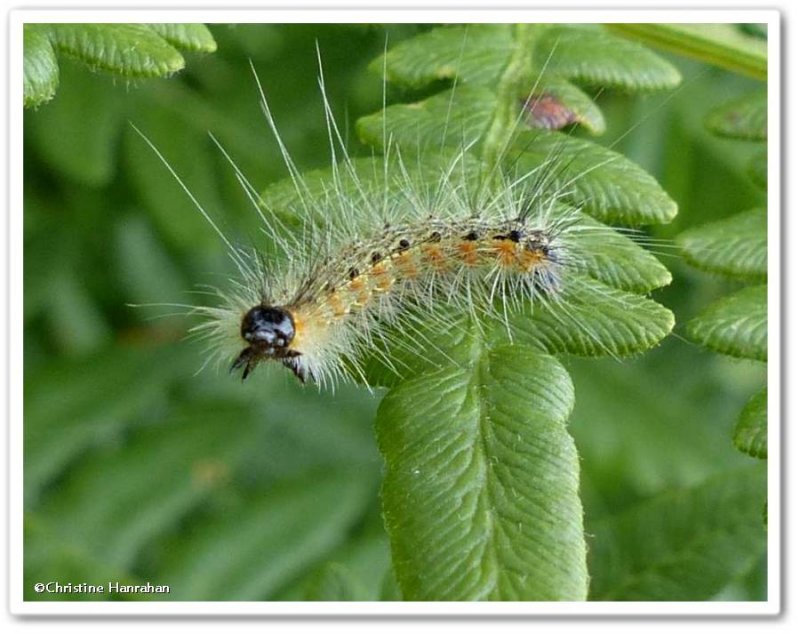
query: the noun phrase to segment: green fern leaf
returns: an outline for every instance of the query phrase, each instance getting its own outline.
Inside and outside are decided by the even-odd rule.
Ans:
[[[767,361],[767,285],[745,288],[712,304],[686,326],[690,337],[699,343],[718,352],[732,356]]]
[[[557,133],[526,132],[519,135],[514,146],[519,149],[518,163],[519,169],[532,169],[547,162],[556,161],[558,176],[555,182],[564,189],[564,198],[587,213],[604,222],[617,222],[627,225],[633,225],[671,222],[677,213],[677,204],[671,199],[654,178],[626,157],[595,143]]]
[[[767,209],[753,209],[720,221],[686,231],[677,238],[687,260],[698,268],[725,275],[766,282],[768,270]],[[767,286],[746,288],[716,302],[688,324],[689,336],[714,350],[729,355],[767,361]],[[718,136],[765,142],[767,133],[767,102],[765,89],[746,95],[713,110],[706,118],[706,127]],[[756,457],[766,457],[766,392],[755,396],[742,413],[734,430],[734,444],[742,451]],[[767,186],[767,152],[763,148],[753,156],[747,167],[748,176],[763,190]],[[744,36],[735,33],[733,40]]]
[[[711,599],[729,583],[749,570],[763,554],[765,532],[760,518],[766,481],[764,469],[759,467],[716,476],[692,488],[667,491],[628,510],[587,527],[593,537],[590,548],[591,599],[607,601],[649,601],[666,600],[699,601]]]
[[[714,109],[707,115],[705,123],[709,130],[718,136],[755,141],[767,141],[767,96],[765,90],[751,93]]]
[[[767,459],[767,389],[766,387],[751,398],[743,410],[734,429],[734,443],[739,450],[754,457],[763,459]]]
[[[164,533],[223,484],[230,464],[235,463],[248,449],[259,427],[243,406],[226,404],[213,407],[194,406],[178,413],[169,428],[150,427],[140,430],[133,439],[117,450],[96,452],[71,471],[71,476],[57,496],[43,499],[38,513],[42,520],[59,528],[59,536],[63,541],[119,568],[128,569],[151,540]],[[158,487],[142,487],[141,482],[158,482]]]
[[[652,176],[624,156],[594,143],[562,134],[522,131],[517,137],[510,153],[517,171],[532,170],[543,165],[550,165],[558,177],[551,180],[552,189],[563,188],[564,199],[599,219],[608,222],[618,222],[629,225],[670,222],[677,212],[677,206]],[[443,93],[416,104],[391,106],[383,112],[360,119],[356,129],[364,142],[381,148],[386,137],[399,147],[419,152],[438,150],[444,147],[459,148],[486,138],[492,116],[498,104],[497,94],[486,88],[464,87]],[[480,152],[480,145],[474,144],[473,153]]]
[[[581,220],[574,223],[576,235],[574,242],[576,254],[573,265],[576,270],[584,272],[593,278],[617,289],[640,293],[645,293],[669,285],[672,279],[671,273],[655,256],[643,249],[632,239],[585,214],[580,214]]]
[[[109,441],[124,432],[147,405],[159,402],[168,388],[164,379],[175,371],[176,365],[185,362],[186,354],[176,348],[166,348],[157,355],[145,350],[125,350],[114,348],[75,360],[66,360],[30,377],[26,382],[25,401],[26,410],[25,425],[25,474],[24,493],[26,508],[34,505],[47,485],[80,455]]]
[[[522,104],[528,99],[534,105],[543,99],[559,109],[558,117],[538,126],[553,129],[577,122],[596,135],[606,129],[602,114],[589,97],[569,81],[574,80],[591,84],[617,87],[629,90],[650,90],[674,87],[680,80],[680,75],[670,64],[638,45],[596,29],[554,25],[532,25],[535,45],[524,65],[524,72],[517,96]],[[456,80],[460,84],[494,88],[508,65],[517,45],[513,25],[501,24],[440,27],[401,43],[373,62],[371,68],[377,72],[385,72],[390,82],[418,88],[440,80]]]
[[[162,37],[171,45],[181,50],[199,53],[211,53],[217,51],[217,44],[207,27],[202,24],[163,23],[159,24],[146,24],[151,30]]]
[[[558,26],[546,30],[537,45],[537,54],[541,65],[547,64],[548,71],[585,84],[611,87],[630,91],[657,90],[676,87],[681,82],[681,75],[673,66],[643,46],[615,36],[596,28],[573,26]]]
[[[179,49],[195,52],[213,52],[217,45],[206,26],[194,24],[56,23],[48,24],[25,25],[24,48],[24,101],[26,107],[37,106],[53,98],[58,81],[58,67],[55,53],[78,59],[94,70],[99,70],[128,79],[166,77],[184,68],[185,62]]]
[[[23,38],[24,55],[23,64],[23,98],[25,107],[35,107],[53,98],[59,83],[59,75],[57,59],[51,43],[47,36],[46,30],[39,25],[31,24],[24,25]]]
[[[584,356],[626,356],[647,350],[655,345],[670,333],[674,324],[674,316],[670,311],[654,301],[638,295],[618,290],[594,280],[575,274],[569,284],[565,284],[558,301],[550,303],[541,302],[510,316],[509,323],[514,341],[551,353],[566,353]],[[504,327],[497,331],[498,339],[504,335]]]
[[[677,240],[687,260],[697,268],[726,275],[767,280],[767,209],[754,209],[682,233]]]
[[[377,421],[378,441],[388,467],[383,489],[385,522],[391,539],[396,574],[406,600],[466,600],[483,599],[530,600],[579,600],[585,596],[587,583],[581,507],[578,492],[578,461],[574,446],[564,424],[573,404],[572,386],[566,371],[553,359],[515,345],[490,352],[473,349],[472,365],[450,368],[423,375],[392,390],[382,402]]]
[[[510,24],[486,24],[480,25],[439,27],[398,44],[381,57],[372,62],[371,69],[382,74],[385,67],[388,82],[419,88],[438,80],[455,79],[465,83],[489,85],[498,80],[514,47]]]
[[[264,600],[343,541],[358,519],[370,497],[374,495],[371,484],[355,473],[327,469],[324,473],[271,487],[269,491],[261,491],[245,499],[232,511],[224,516],[215,517],[200,525],[195,533],[175,547],[161,569],[158,577],[171,586],[170,600]]]
[[[184,68],[184,61],[180,53],[146,25],[130,24],[76,24],[67,23],[49,25],[50,37],[58,51],[74,56],[83,61],[91,67],[118,74],[124,77],[159,77],[169,75]]]
[[[461,86],[451,91],[446,91],[417,103],[392,105],[385,110],[359,119],[356,128],[361,141],[384,150],[384,134],[398,147],[416,151],[425,149],[436,150],[445,147],[462,148],[483,138],[487,131],[497,102],[497,94],[484,86]]]

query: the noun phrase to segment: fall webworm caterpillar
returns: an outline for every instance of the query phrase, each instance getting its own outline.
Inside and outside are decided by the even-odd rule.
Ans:
[[[604,164],[599,163],[562,177],[565,171],[564,147],[552,143],[543,161],[534,167],[513,164],[522,151],[517,134],[531,116],[541,128],[560,128],[577,120],[551,93],[537,93],[540,75],[523,97],[511,125],[494,140],[493,152],[473,152],[481,139],[462,132],[457,148],[444,142],[460,130],[451,116],[457,85],[440,100],[446,113],[440,139],[422,139],[414,150],[395,140],[383,121],[382,157],[363,162],[352,161],[328,100],[320,61],[320,81],[331,159],[329,178],[317,187],[295,166],[254,68],[262,110],[289,173],[292,202],[281,211],[264,201],[222,146],[218,144],[261,219],[269,254],[234,246],[152,143],[144,137],[226,245],[239,274],[219,296],[219,304],[194,308],[205,320],[193,332],[209,340],[211,356],[248,376],[261,362],[275,360],[287,367],[302,381],[311,380],[324,386],[352,378],[370,384],[360,359],[376,354],[387,367],[400,374],[402,362],[392,349],[423,357],[432,353],[445,360],[448,353],[435,342],[436,335],[462,328],[461,315],[480,330],[498,325],[506,341],[515,339],[512,316],[535,304],[557,316],[563,328],[578,330],[604,349],[607,343],[564,308],[566,291],[585,284],[584,278],[600,279],[608,244],[618,244],[623,258],[628,239],[566,202],[577,181]],[[608,292],[602,300],[625,307],[622,299]]]

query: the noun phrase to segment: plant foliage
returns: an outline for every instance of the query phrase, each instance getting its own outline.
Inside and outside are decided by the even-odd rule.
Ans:
[[[185,64],[181,51],[209,53],[216,50],[216,43],[206,27],[199,24],[83,24],[69,23],[47,24],[28,23],[24,25],[24,107],[36,107],[52,99],[59,84],[58,55],[68,56],[79,60],[94,70],[101,70],[126,79],[136,79],[168,76],[184,68]]]
[[[672,275],[649,251],[609,225],[667,224],[677,213],[676,202],[636,161],[585,136],[627,132],[641,111],[631,111],[631,94],[673,87],[681,76],[672,63],[601,27],[488,25],[439,27],[392,26],[385,60],[385,31],[362,25],[220,25],[209,28],[220,51],[169,82],[142,82],[135,90],[51,53],[60,51],[42,26],[25,32],[32,65],[58,68],[59,97],[45,107],[25,111],[25,599],[185,600],[672,599],[708,600],[731,592],[762,600],[764,536],[753,511],[763,499],[763,466],[723,446],[735,393],[712,352],[698,357],[670,339],[655,354],[641,355],[664,339],[675,321],[665,299],[646,295],[670,283]],[[438,350],[425,359],[401,346],[386,350],[408,372],[391,374],[376,356],[364,360],[367,375],[384,400],[345,386],[332,395],[299,388],[282,373],[265,373],[243,385],[220,373],[201,371],[202,351],[183,340],[188,320],[129,303],[198,301],[184,292],[198,281],[222,285],[231,269],[214,234],[126,122],[146,132],[233,241],[253,242],[254,210],[206,132],[212,130],[249,178],[261,186],[286,174],[259,112],[249,59],[262,79],[286,143],[314,192],[330,191],[328,144],[317,89],[315,43],[320,46],[331,104],[347,99],[353,131],[364,143],[353,163],[364,182],[382,169],[383,119],[404,156],[420,157],[422,177],[438,179],[443,158],[474,139],[465,168],[479,174],[488,161],[514,156],[504,168],[527,170],[557,156],[564,181],[577,178],[565,203],[581,210],[576,221],[586,226],[587,257],[550,311],[534,304],[508,316],[513,341],[504,325],[453,319],[452,331],[428,334]],[[707,235],[691,252],[708,255],[708,270],[733,270],[752,285],[766,282],[750,234],[740,236],[739,261]],[[33,592],[33,583],[43,580],[171,584],[171,594],[48,595]],[[736,444],[752,456],[763,453],[765,393],[746,406],[736,431]],[[163,45],[187,51],[195,26],[148,27]],[[266,187],[262,200],[291,220],[292,188],[285,181]],[[516,118],[531,92],[546,93],[557,114]],[[640,127],[628,136],[659,149],[675,129]],[[664,166],[673,181],[688,182],[697,169],[678,159]],[[381,79],[385,67],[391,104],[380,114]],[[690,293],[684,287],[671,297],[682,310]],[[47,95],[47,71],[31,79]],[[696,88],[716,95],[718,77]],[[708,293],[704,275],[692,289]],[[369,60],[376,75],[364,82]]]
[[[382,497],[397,580],[405,599],[581,599],[588,589],[577,456],[565,426],[572,399],[570,378],[551,353],[597,356],[634,354],[657,344],[672,329],[673,315],[658,304],[637,294],[670,282],[668,270],[628,238],[609,230],[589,235],[586,252],[599,251],[583,278],[566,281],[560,303],[546,308],[535,305],[508,318],[515,345],[509,349],[507,327],[490,324],[478,330],[463,319],[450,337],[436,339],[446,358],[459,360],[456,368],[442,358],[413,359],[398,346],[384,352],[391,358],[403,357],[402,379],[394,379],[377,418],[379,444],[388,466]],[[584,210],[588,222],[615,220],[632,224],[668,222],[678,209],[656,181],[634,163],[604,147],[554,131],[517,129],[520,107],[556,84],[591,102],[577,85],[610,87],[633,91],[672,87],[681,77],[671,65],[643,48],[595,28],[525,25],[481,25],[437,28],[402,43],[371,64],[393,83],[420,88],[440,79],[454,81],[454,86],[417,103],[392,105],[357,122],[360,139],[382,150],[386,138],[409,157],[431,156],[479,139],[470,149],[479,165],[491,165],[514,132],[512,155],[518,170],[531,170],[547,161],[560,160],[559,179],[576,182],[565,201]],[[585,107],[575,120],[593,132],[604,125],[593,107]],[[286,204],[288,183],[265,191],[264,202]],[[333,188],[330,173],[320,172],[312,178],[323,190]],[[375,383],[386,383],[385,373],[368,373]],[[382,174],[379,165],[358,172]]]
[[[764,469],[751,468],[717,477],[696,486],[658,496],[621,513],[607,518],[590,527],[598,547],[590,549],[593,572],[592,595],[595,600],[708,600],[725,587],[731,578],[746,574],[763,552],[763,527],[760,518],[765,482]],[[618,556],[629,544],[633,552],[623,558]],[[654,534],[660,535],[658,540],[647,538]]]
[[[393,543],[393,565],[405,599],[417,600],[497,599],[502,600],[581,600],[587,595],[587,576],[581,504],[578,494],[578,456],[565,424],[573,404],[573,388],[567,372],[549,356],[534,353],[522,346],[506,346],[483,352],[479,347],[468,365],[428,372],[391,390],[380,406],[377,421],[378,442],[387,464],[383,492],[385,522]]]
[[[390,390],[379,412],[377,425],[381,450],[388,465],[383,500],[397,578],[405,598],[578,600],[585,597],[588,587],[577,456],[565,426],[573,399],[569,376],[549,353],[565,352],[590,355],[627,354],[653,346],[672,329],[671,313],[627,291],[613,289],[615,264],[608,258],[586,272],[597,279],[566,288],[560,306],[510,317],[515,347],[502,347],[506,332],[490,338],[476,333],[459,344],[473,351],[459,369],[430,370]],[[428,138],[459,146],[466,139],[481,138],[474,153],[491,164],[504,140],[516,125],[520,104],[547,92],[550,86],[568,86],[578,95],[579,85],[641,90],[674,86],[681,78],[675,69],[652,53],[596,28],[489,25],[435,29],[392,49],[372,66],[385,69],[390,81],[411,85],[442,76],[455,79],[455,87],[415,104],[392,106],[378,115],[358,122],[361,137],[376,146],[383,137],[374,132],[379,124],[400,148],[413,152]],[[631,223],[668,222],[677,208],[651,177],[633,163],[598,145],[553,132],[521,132],[515,139],[514,159],[520,170],[532,169],[557,155],[565,167],[560,178],[576,181],[575,193],[566,200],[600,220],[616,219]],[[576,120],[593,132],[604,126],[592,107],[582,107]],[[657,282],[668,283],[668,273],[654,260]],[[454,506],[443,512],[441,500],[449,498]],[[620,235],[630,252],[639,249]]]
[[[767,76],[767,56],[766,25],[747,24],[652,24],[619,23],[612,26],[613,30],[638,39],[651,45],[692,57],[764,81]]]
[[[687,325],[687,332],[692,339],[717,352],[739,358],[767,362],[767,245],[767,208],[762,207],[732,215],[725,219],[688,230],[679,236],[678,241],[688,262],[701,269],[735,279],[759,283],[755,286],[748,286],[709,305]],[[765,91],[756,91],[725,103],[709,112],[705,123],[711,132],[720,136],[765,144],[767,136],[767,104]],[[767,412],[767,387],[754,396],[743,410],[733,431],[733,440],[736,447],[753,457],[766,458]],[[766,165],[766,155],[763,150],[753,155],[755,160]],[[756,185],[766,188],[766,181],[758,177],[753,179]]]

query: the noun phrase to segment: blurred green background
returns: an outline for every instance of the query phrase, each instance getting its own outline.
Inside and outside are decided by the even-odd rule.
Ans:
[[[192,322],[168,308],[129,306],[159,302],[196,303],[203,284],[222,285],[233,270],[220,241],[129,122],[141,129],[156,145],[227,234],[242,244],[259,243],[258,220],[226,161],[207,134],[213,132],[258,190],[287,174],[259,106],[249,60],[255,65],[287,146],[301,170],[329,163],[327,135],[317,81],[316,42],[321,50],[330,100],[348,131],[359,116],[381,109],[382,79],[365,68],[383,50],[388,31],[380,25],[214,25],[217,53],[187,56],[186,70],[172,78],[125,82],[61,59],[61,84],[54,100],[24,115],[25,591],[26,599],[92,599],[91,595],[36,595],[31,588],[36,581],[171,583],[171,600],[244,600],[321,598],[341,570],[352,580],[351,599],[391,597],[388,542],[380,518],[381,461],[373,439],[372,420],[381,394],[344,386],[332,394],[301,386],[283,368],[262,368],[245,384],[221,368],[205,367],[202,345],[183,339]],[[681,339],[682,323],[736,284],[689,268],[666,246],[663,258],[676,280],[655,298],[677,313],[677,333],[647,355],[625,361],[565,359],[575,383],[577,403],[570,425],[582,458],[582,489],[590,551],[592,527],[645,498],[756,462],[733,449],[730,431],[739,411],[764,378],[764,365],[718,356]],[[603,140],[650,170],[681,207],[677,221],[652,233],[668,239],[684,229],[746,209],[764,201],[743,173],[753,145],[711,137],[701,124],[708,109],[755,88],[759,83],[705,65],[669,57],[685,76],[678,91],[635,99],[605,92],[597,97],[610,125]],[[725,589],[718,599],[764,599],[764,562]],[[398,24],[388,29],[390,45],[427,27]],[[369,152],[349,134],[354,153]],[[389,90],[389,100],[416,96]]]

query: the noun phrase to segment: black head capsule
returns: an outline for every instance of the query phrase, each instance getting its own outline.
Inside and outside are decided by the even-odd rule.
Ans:
[[[233,363],[231,371],[244,367],[242,379],[245,379],[260,360],[267,358],[282,359],[297,356],[297,352],[288,349],[295,335],[295,325],[291,315],[285,308],[259,305],[252,308],[246,313],[242,320],[240,330],[241,336],[249,345],[244,349]]]
[[[243,318],[241,326],[241,336],[252,345],[260,347],[264,346],[272,348],[286,348],[294,338],[295,332],[294,322],[290,313],[283,308],[264,306],[259,305],[249,310]]]

